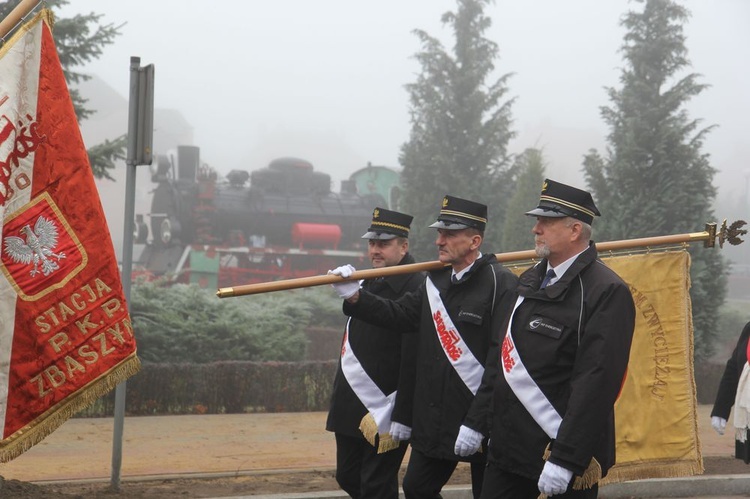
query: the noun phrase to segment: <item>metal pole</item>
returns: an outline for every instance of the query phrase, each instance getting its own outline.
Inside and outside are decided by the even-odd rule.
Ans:
[[[135,184],[137,160],[136,144],[137,136],[140,57],[130,57],[130,84],[126,170],[126,184],[122,257],[122,284],[125,297],[130,309],[130,300],[132,265],[133,241],[133,233],[132,226],[135,213]],[[116,491],[120,490],[120,476],[122,460],[122,447],[126,390],[126,382],[122,381],[115,390],[114,426],[112,460],[111,489]]]

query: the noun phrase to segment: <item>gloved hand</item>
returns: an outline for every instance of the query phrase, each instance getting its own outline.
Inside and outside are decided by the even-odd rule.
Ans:
[[[411,428],[394,421],[395,422],[391,422],[390,430],[390,434],[393,440],[398,441],[405,441],[410,439],[411,435]]]
[[[477,452],[480,447],[483,438],[482,434],[462,424],[459,431],[454,448],[455,454],[463,457],[471,455]]]
[[[338,275],[344,278],[349,278],[356,270],[352,265],[348,264],[346,265],[340,266],[335,269],[328,271],[328,274]]]
[[[540,476],[538,483],[538,487],[541,493],[550,496],[564,493],[567,489],[570,481],[573,475],[573,472],[551,462],[547,461]]]
[[[727,420],[718,416],[711,416],[711,424],[713,428],[719,435],[723,435],[725,431]]]
[[[346,281],[348,282],[334,283],[331,285],[338,295],[343,299],[347,299],[357,293],[360,287],[359,281]],[[328,271],[328,274],[337,275],[343,278],[348,278],[354,273],[355,269],[352,265],[347,264]]]

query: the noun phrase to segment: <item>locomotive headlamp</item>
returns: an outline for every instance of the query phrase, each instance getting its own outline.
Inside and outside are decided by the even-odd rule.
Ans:
[[[167,246],[171,243],[176,243],[181,236],[181,225],[179,221],[172,217],[165,217],[160,224],[160,238],[162,243]]]
[[[161,239],[162,243],[166,245],[169,244],[172,238],[172,225],[169,218],[165,218],[160,225],[160,229]]]

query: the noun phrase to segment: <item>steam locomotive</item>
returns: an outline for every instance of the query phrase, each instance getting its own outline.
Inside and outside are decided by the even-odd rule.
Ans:
[[[384,195],[371,188],[360,194],[356,177],[343,182],[340,193],[331,192],[331,176],[315,170],[309,161],[290,157],[275,159],[265,168],[253,171],[233,170],[221,180],[215,171],[200,162],[199,147],[179,145],[175,154],[158,157],[152,168],[152,182],[156,183],[150,213],[135,215],[134,242],[143,249],[136,259],[136,275],[143,274],[150,278],[163,277],[180,282],[197,283],[203,287],[220,287],[323,274],[329,269],[347,263],[360,267],[365,266],[366,247],[360,237],[368,227],[374,206],[389,206]],[[398,181],[396,173],[372,170],[385,167],[370,167],[371,173],[359,174],[359,182],[374,172],[391,184]]]

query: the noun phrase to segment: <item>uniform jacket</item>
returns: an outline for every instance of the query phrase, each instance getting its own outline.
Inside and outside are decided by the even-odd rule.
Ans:
[[[352,350],[368,375],[384,394],[388,395],[398,389],[400,366],[402,354],[413,355],[416,341],[414,335],[403,335],[399,332],[373,325],[357,319],[352,319],[349,328],[349,340]],[[365,438],[359,430],[360,422],[367,412],[366,408],[357,397],[344,376],[339,357],[339,364],[334,380],[330,408],[326,425],[327,430],[353,437]],[[424,273],[413,273],[367,280],[363,282],[362,288],[384,298],[393,299],[418,288],[424,280]],[[398,265],[414,263],[413,257],[408,253]]]
[[[344,312],[358,318],[403,331],[418,330],[418,352],[415,358],[413,401],[398,400],[392,419],[412,427],[411,446],[428,456],[445,459],[484,462],[486,453],[478,453],[467,458],[460,458],[454,452],[456,437],[474,397],[449,362],[440,344],[432,318],[424,283],[416,292],[410,293],[395,301],[384,300],[368,292],[362,292],[356,304],[344,303]],[[481,364],[485,362],[492,332],[498,331],[515,298],[516,277],[498,262],[493,254],[482,256],[457,284],[451,283],[451,269],[447,267],[428,274],[438,290],[450,316],[473,355]],[[408,419],[409,405],[414,412],[410,425]]]
[[[737,388],[740,376],[747,361],[747,351],[748,341],[750,337],[750,321],[744,327],[737,344],[731,356],[728,360],[719,385],[717,396],[711,415],[729,419],[730,412],[735,402]]]
[[[550,461],[571,470],[577,475],[583,474],[593,455],[600,464],[604,476],[615,460],[614,403],[619,393],[626,371],[634,328],[635,308],[628,286],[610,269],[597,259],[596,250],[592,242],[559,280],[543,290],[539,289],[547,267],[546,259],[520,276],[518,291],[525,299],[514,314],[512,331],[515,346],[528,372],[563,419],[557,437],[552,444]],[[543,456],[550,439],[517,398],[507,383],[500,369],[499,344],[494,342],[477,400],[487,404],[490,395],[492,410],[489,460],[504,470],[534,479],[538,478],[544,465]],[[486,434],[486,415],[479,410],[469,415],[467,425]],[[553,328],[536,328],[539,320]],[[497,341],[505,337],[507,323]]]

